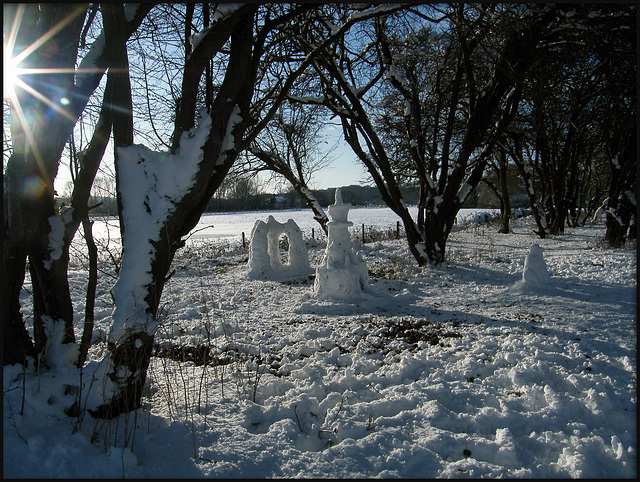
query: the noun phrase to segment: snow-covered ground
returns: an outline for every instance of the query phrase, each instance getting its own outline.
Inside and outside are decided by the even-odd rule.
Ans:
[[[253,478],[278,477],[368,478],[373,477],[524,477],[635,477],[637,473],[637,263],[635,246],[614,250],[602,248],[603,224],[567,230],[566,234],[541,240],[534,236],[531,218],[513,221],[514,234],[498,234],[496,225],[458,223],[448,242],[448,266],[417,268],[402,238],[355,245],[368,265],[371,291],[356,303],[317,300],[313,295],[313,279],[306,277],[282,281],[251,280],[247,276],[247,251],[194,236],[174,261],[175,273],[164,290],[157,354],[151,361],[143,409],[111,421],[68,418],[62,411],[76,400],[64,387],[78,385],[81,374],[74,370],[52,374],[5,366],[3,384],[3,477]],[[529,286],[522,281],[525,260],[533,244],[539,244],[551,279],[546,286]],[[96,309],[95,341],[105,340],[113,307],[108,291],[114,280],[103,274]],[[84,308],[85,277],[79,269],[71,275],[79,334]],[[322,239],[308,247],[312,268],[322,261],[324,245]],[[104,346],[97,342],[89,356],[100,361]],[[28,283],[24,293],[25,317],[29,318]],[[267,217],[257,212],[250,225]],[[358,226],[355,209],[348,216]]]

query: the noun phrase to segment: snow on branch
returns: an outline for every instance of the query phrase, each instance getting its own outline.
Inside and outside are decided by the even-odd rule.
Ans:
[[[310,96],[297,96],[289,95],[287,98],[292,101],[304,104],[311,104],[324,105],[326,99],[324,96],[320,97]]]
[[[397,71],[396,67],[392,65],[386,75],[386,78],[390,80],[395,80],[401,84],[403,88],[410,92],[411,88],[409,83],[406,78]]]
[[[366,19],[379,14],[386,13],[392,13],[403,7],[402,4],[382,4],[372,9],[359,12],[352,14],[348,17],[347,23],[355,22],[362,19]]]
[[[229,4],[218,4],[213,16],[214,23],[226,18],[235,12],[241,7],[245,5],[244,3],[231,3]],[[214,28],[215,24],[201,30],[200,32],[189,37],[189,40],[191,44],[191,50],[193,52],[210,31]]]
[[[461,187],[456,196],[460,204],[464,203],[472,189],[472,187],[469,183],[465,182]]]
[[[235,105],[228,122],[224,140],[221,147],[219,156],[216,162],[216,166],[224,164],[229,151],[233,151],[235,148],[234,132],[236,125],[242,121],[242,117],[240,113],[240,106]]]
[[[213,16],[213,21],[218,21],[225,18],[230,15],[246,4],[242,3],[218,3]]]
[[[76,85],[81,85],[86,81],[88,77],[95,75],[98,72],[103,72],[107,68],[98,67],[97,61],[104,53],[106,47],[104,29],[93,42],[88,53],[84,56],[77,69],[76,74]]]

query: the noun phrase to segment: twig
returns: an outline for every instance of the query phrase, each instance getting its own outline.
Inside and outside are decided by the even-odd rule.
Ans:
[[[11,422],[11,424],[16,431],[17,434],[20,439],[27,445],[27,441],[23,438],[18,429],[15,420],[13,411],[9,399],[7,399],[7,402],[9,406],[9,410]]]
[[[344,403],[346,399],[348,398],[343,396],[341,399],[340,405],[332,421],[332,423],[335,422],[338,416],[342,409]]]
[[[371,412],[369,415],[368,423],[366,429],[368,431],[372,430],[377,427],[376,426],[374,420],[373,414]]]
[[[24,411],[25,396],[26,388],[26,369],[25,365],[26,364],[26,360],[25,360],[25,364],[23,364],[22,370],[23,374],[23,380],[21,408],[20,415],[23,415]],[[26,355],[25,358],[26,359]]]
[[[297,405],[294,405],[294,414],[295,414],[298,425],[299,428],[302,433],[303,431],[303,429],[299,418],[297,412]]]

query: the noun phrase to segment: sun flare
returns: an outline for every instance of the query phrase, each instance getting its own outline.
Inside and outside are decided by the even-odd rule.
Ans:
[[[14,97],[14,91],[15,85],[18,79],[19,71],[18,63],[12,54],[11,50],[4,44],[3,53],[3,99]]]

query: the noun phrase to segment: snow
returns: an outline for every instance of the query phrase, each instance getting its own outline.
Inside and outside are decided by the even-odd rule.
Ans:
[[[386,12],[392,13],[393,11],[397,9],[399,4],[385,4],[376,7],[370,10],[366,10],[352,14],[349,17],[347,22],[353,22],[359,19]]]
[[[612,158],[611,163],[616,170],[620,170],[621,168],[617,155],[616,155]]]
[[[236,212],[222,213],[205,213],[186,239],[187,244],[198,244],[203,241],[209,241],[214,240],[219,243],[236,245],[241,243],[243,232],[248,239],[257,219],[273,216],[277,221],[283,223],[292,218],[306,237],[312,237],[312,229],[316,239],[321,238],[324,234],[310,209],[287,209],[281,210]],[[363,223],[366,227],[375,226],[381,229],[395,228],[400,219],[389,207],[352,207],[349,212],[349,216],[354,225],[350,230],[352,236],[361,232]],[[119,237],[119,228],[116,219],[95,219],[93,229],[94,238],[105,241],[108,239],[116,241]],[[465,209],[460,209],[455,223],[460,224],[477,221],[477,217],[485,218],[485,213],[498,213],[499,210]],[[413,218],[417,219],[417,206],[406,206]]]
[[[216,22],[221,20],[230,15],[245,4],[239,3],[230,3],[228,4],[218,4],[213,16],[213,21]],[[190,44],[191,42],[192,51],[196,49],[196,48],[206,36],[212,29],[212,27],[207,27],[198,33],[189,37]]]
[[[471,185],[465,182],[461,187],[458,193],[457,194],[457,198],[460,203],[463,203],[467,198],[472,189]]]
[[[135,16],[136,13],[140,5],[141,4],[137,4],[133,3],[135,4],[125,4],[124,7],[124,13],[126,21],[130,22],[134,20]]]
[[[402,74],[398,72],[396,68],[392,65],[386,74],[386,79],[392,80],[394,79],[398,81],[406,90],[410,90],[411,86],[407,80]]]
[[[204,38],[209,32],[211,29],[211,27],[206,27],[208,28],[205,28],[200,32],[189,37],[189,40],[191,45],[191,49],[193,52],[196,48]]]
[[[65,334],[65,324],[64,320],[55,320],[50,317],[45,315],[43,318],[43,324],[47,340],[47,344],[44,353],[44,360],[49,366],[58,367],[74,363],[78,355],[78,344],[64,344],[63,341]]]
[[[370,296],[356,303],[315,300],[311,278],[287,282],[246,279],[247,251],[237,247],[220,248],[219,238],[187,245],[174,259],[175,274],[163,290],[162,315],[155,340],[160,347],[208,345],[215,367],[153,356],[141,410],[111,421],[66,416],[63,411],[75,401],[81,373],[72,367],[50,372],[35,367],[7,366],[3,372],[3,477],[8,478],[362,478],[385,477],[420,478],[634,478],[637,474],[637,259],[635,246],[615,250],[603,248],[604,222],[571,229],[560,235],[537,239],[533,218],[513,219],[511,235],[498,233],[498,225],[458,223],[449,238],[446,266],[417,268],[403,239],[378,241],[359,246],[369,271]],[[99,377],[90,380],[87,375],[103,358],[112,305],[109,280],[101,277],[98,292],[94,341],[82,382],[110,393]],[[554,290],[520,289],[527,255],[535,242],[541,247]],[[76,333],[81,333],[86,275],[72,260],[70,280],[76,311]],[[310,265],[317,267],[325,255],[323,241],[308,244]],[[24,319],[32,318],[29,273],[22,296]],[[378,211],[352,209],[350,214]],[[114,272],[107,262],[100,269]]]
[[[220,4],[217,4],[216,11],[214,12],[213,19],[214,21],[218,21],[233,13],[245,4],[243,3],[224,3]]]
[[[523,272],[523,282],[529,286],[538,287],[549,287],[551,280],[543,254],[543,250],[539,245],[534,243],[531,247],[526,259]]]
[[[306,188],[307,187],[302,186],[299,188],[301,193],[303,193],[307,200],[311,199],[312,201],[311,202],[313,206],[313,210],[318,213],[324,212],[320,204],[311,191]]]
[[[64,235],[65,227],[61,216],[53,215],[48,218],[50,228],[49,239],[49,251],[50,255],[48,259],[44,261],[44,266],[47,270],[51,268],[54,260],[58,260],[62,255],[62,248],[64,244]]]
[[[234,149],[235,145],[233,132],[237,124],[242,121],[242,117],[240,113],[240,107],[237,105],[235,105],[232,112],[228,122],[226,131],[220,151],[220,153],[216,163],[218,165],[222,165],[226,160],[227,156],[227,152]]]

